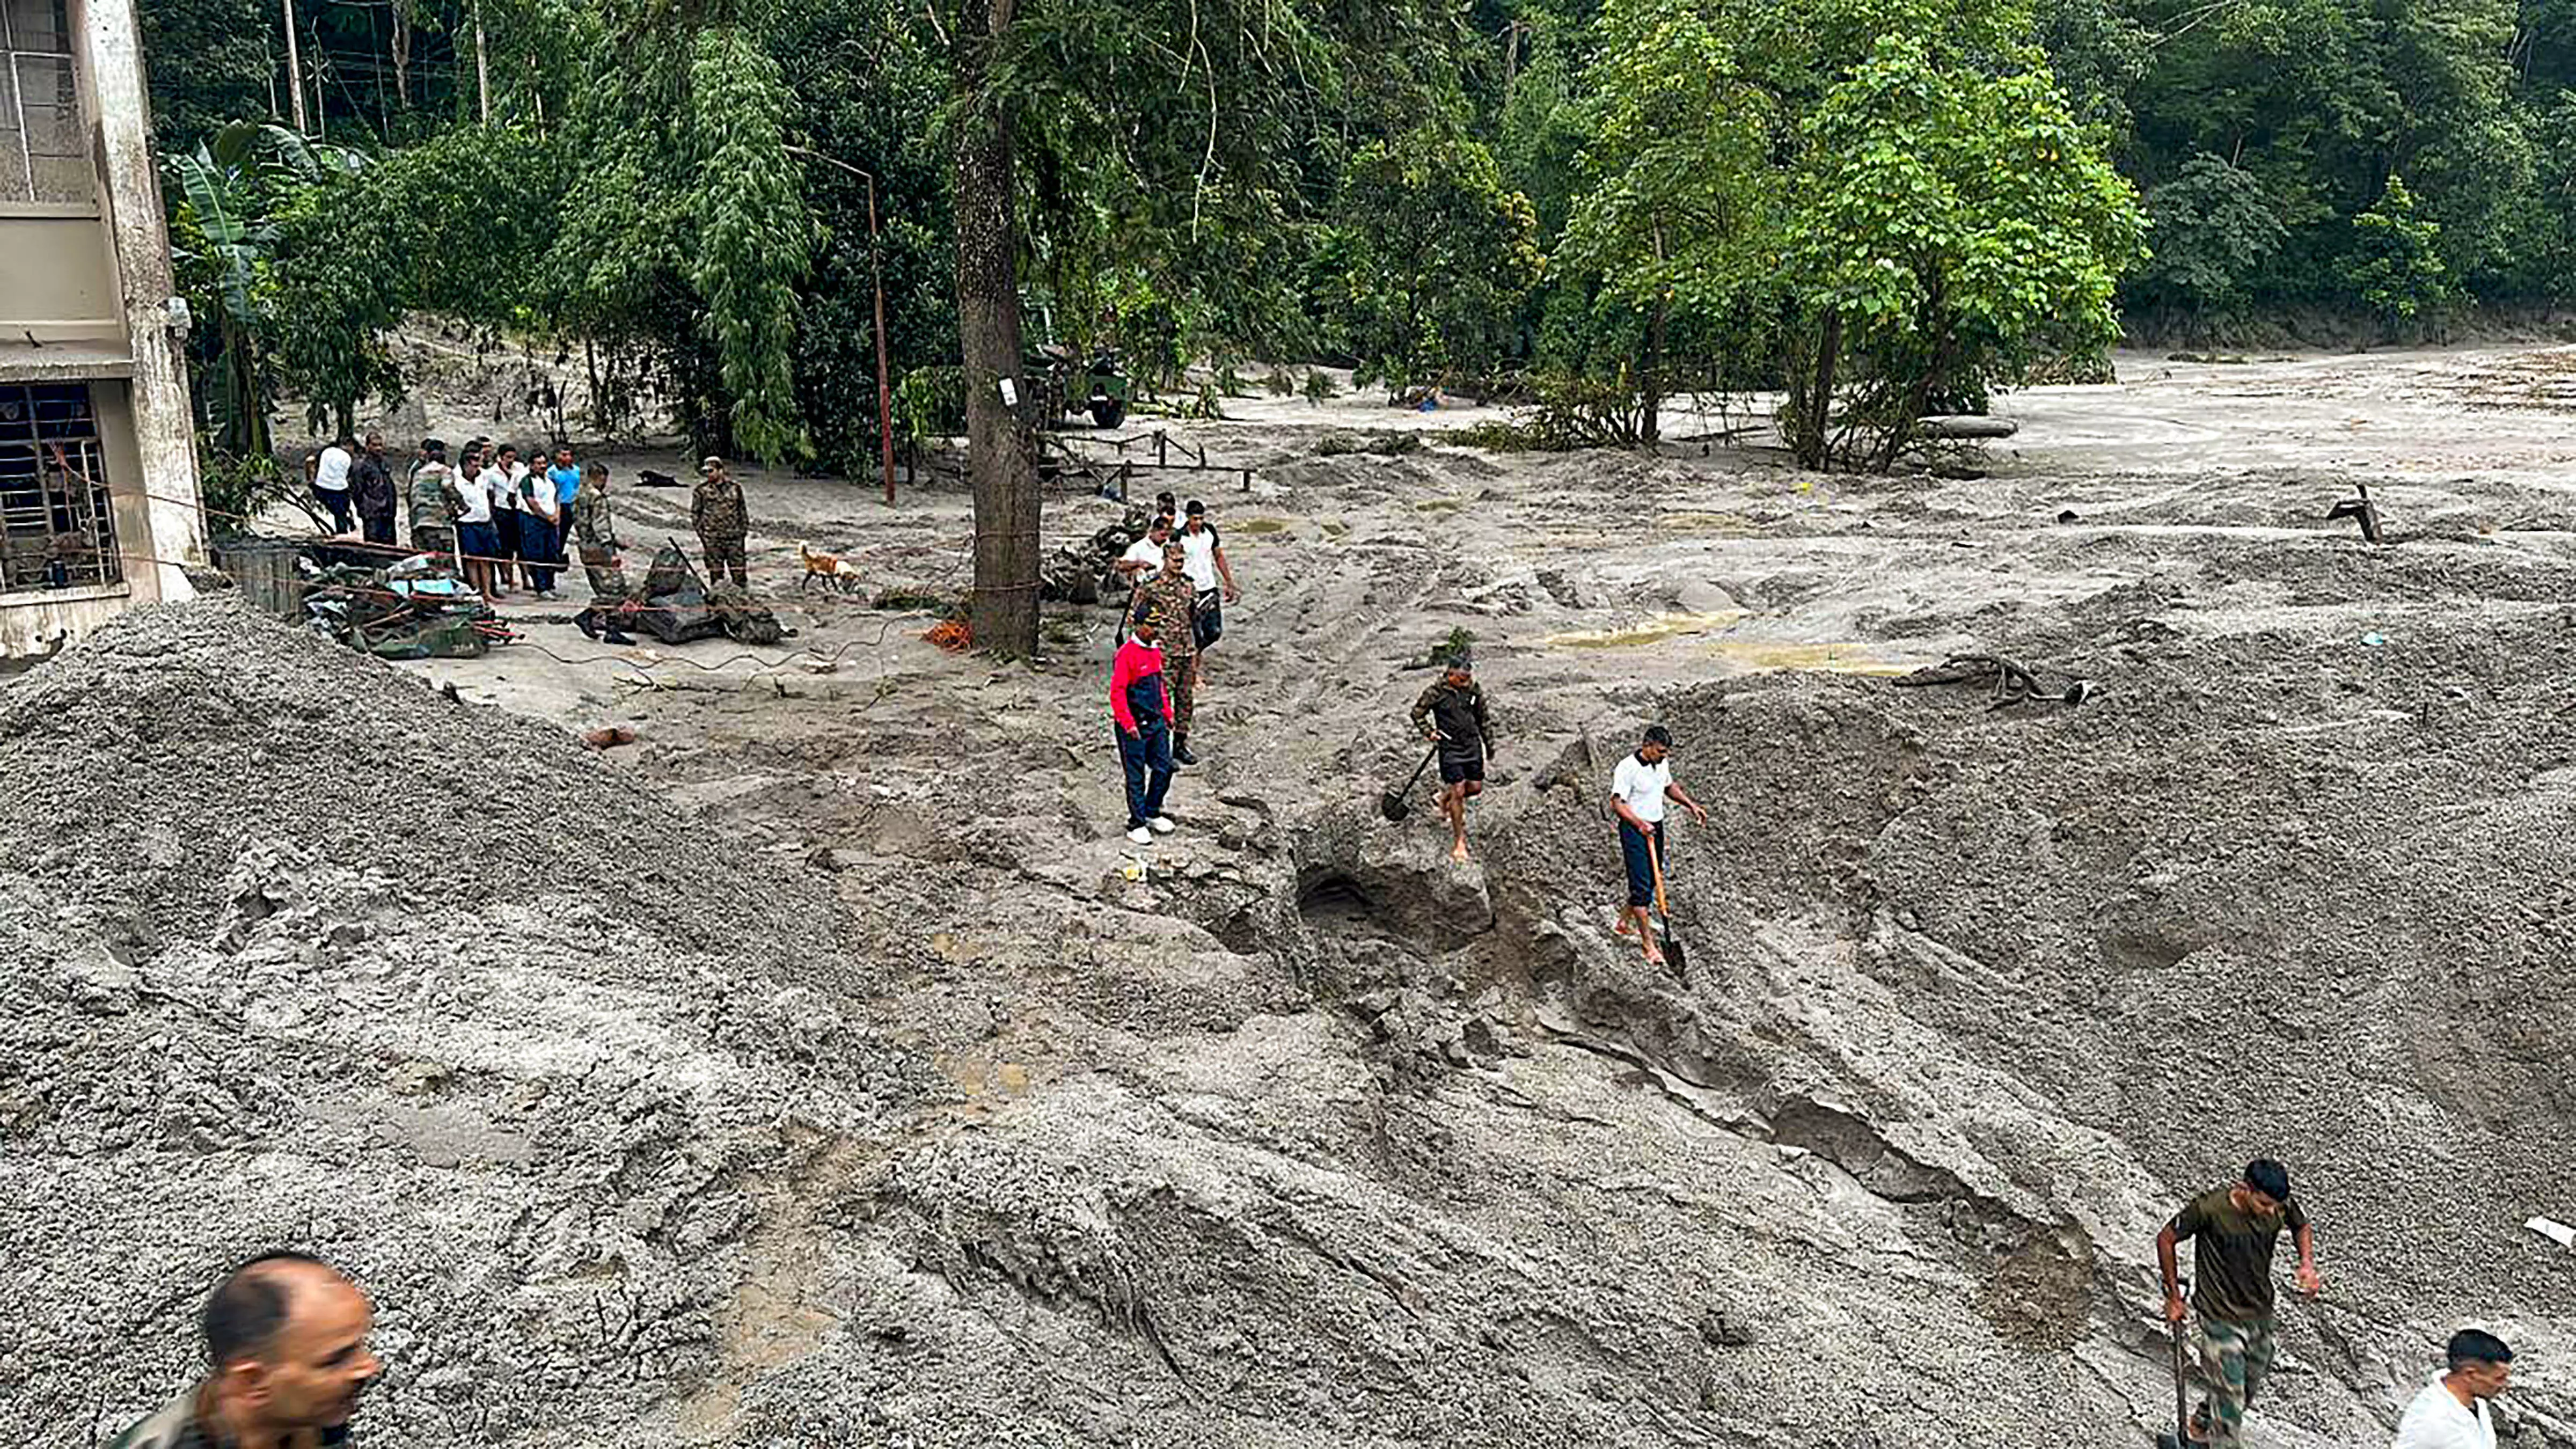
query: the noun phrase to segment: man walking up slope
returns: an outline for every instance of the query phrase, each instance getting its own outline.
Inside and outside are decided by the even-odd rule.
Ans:
[[[1177,825],[1161,812],[1173,775],[1172,740],[1165,686],[1165,658],[1156,638],[1156,619],[1146,614],[1133,620],[1131,637],[1116,653],[1109,692],[1123,770],[1128,813],[1127,839],[1136,844],[1149,844],[1155,834],[1171,832]]]

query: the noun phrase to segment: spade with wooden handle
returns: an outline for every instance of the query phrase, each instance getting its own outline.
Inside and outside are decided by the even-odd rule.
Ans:
[[[1658,926],[1662,936],[1665,961],[1678,978],[1686,973],[1685,947],[1674,927],[1670,916],[1661,857],[1660,830],[1647,832],[1647,840],[1653,869]]]

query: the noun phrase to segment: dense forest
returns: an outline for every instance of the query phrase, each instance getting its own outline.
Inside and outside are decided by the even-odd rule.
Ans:
[[[275,405],[292,396],[327,427],[403,387],[385,338],[414,312],[562,349],[599,379],[586,429],[625,431],[633,399],[659,398],[704,446],[857,475],[873,469],[878,402],[871,277],[883,274],[895,412],[905,433],[967,432],[979,504],[977,637],[1033,639],[1036,514],[1030,435],[994,387],[1038,343],[1114,347],[1146,385],[1205,410],[1233,386],[1329,386],[1275,365],[1333,363],[1394,394],[1438,384],[1530,400],[1519,443],[1569,447],[1651,441],[1658,396],[1723,388],[1777,393],[1785,437],[1807,466],[1887,467],[1925,413],[1979,408],[1991,387],[2092,373],[2120,334],[2215,335],[2309,319],[2401,339],[2561,300],[2576,233],[2576,0],[1292,0],[284,0],[142,0],[179,273],[201,317],[196,374],[208,446],[231,458],[264,455]]]

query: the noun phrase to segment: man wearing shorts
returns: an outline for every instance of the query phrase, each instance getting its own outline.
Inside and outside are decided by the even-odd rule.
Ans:
[[[2241,1445],[2243,1417],[2270,1369],[2275,1352],[2272,1260],[2280,1233],[2291,1232],[2299,1255],[2296,1282],[2302,1293],[2313,1296],[2321,1289],[2308,1218],[2292,1197],[2287,1167],[2272,1159],[2256,1159],[2247,1166],[2241,1182],[2192,1197],[2155,1240],[2168,1321],[2179,1326],[2188,1314],[2179,1286],[2178,1243],[2195,1239],[2196,1282],[2189,1307],[2199,1317],[2194,1342],[2207,1396],[2192,1415],[2189,1440],[2179,1449]]]
[[[1442,679],[1427,688],[1413,706],[1410,717],[1414,728],[1435,745],[1443,786],[1442,807],[1453,829],[1452,861],[1463,863],[1470,859],[1464,823],[1466,799],[1482,792],[1486,765],[1494,751],[1486,702],[1479,686],[1473,680],[1471,663],[1464,654],[1456,654],[1447,665]]]
[[[1670,776],[1671,735],[1662,725],[1648,726],[1638,749],[1616,767],[1611,787],[1613,808],[1619,819],[1619,835],[1627,881],[1626,908],[1616,929],[1622,934],[1635,933],[1642,943],[1647,963],[1660,967],[1664,960],[1651,929],[1650,910],[1655,903],[1658,862],[1666,858],[1663,825],[1668,800],[1688,810],[1696,822],[1705,824],[1707,812]]]

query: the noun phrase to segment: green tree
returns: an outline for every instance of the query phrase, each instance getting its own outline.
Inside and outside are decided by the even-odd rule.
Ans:
[[[522,320],[546,238],[525,219],[553,211],[562,151],[520,125],[458,126],[413,146],[389,151],[370,164],[327,176],[299,193],[279,217],[274,262],[278,374],[284,389],[307,399],[310,426],[349,432],[357,404],[371,396],[393,401],[403,382],[387,351],[386,337],[410,312],[427,312],[496,328]]]
[[[1557,256],[1562,273],[1594,282],[1595,325],[1604,310],[1638,319],[1635,367],[1616,370],[1637,396],[1637,437],[1652,442],[1662,394],[1666,347],[1674,319],[1714,332],[1767,283],[1781,177],[1773,139],[1783,113],[1782,99],[1746,62],[1746,9],[1702,0],[1614,0],[1599,20],[1600,52],[1587,77],[1593,103],[1581,162],[1591,184],[1571,207]]]
[[[1331,318],[1363,361],[1363,372],[1395,389],[1450,376],[1489,377],[1515,341],[1518,306],[1544,270],[1529,199],[1505,187],[1492,153],[1482,143],[1425,129],[1396,140],[1371,142],[1352,157],[1339,200],[1347,244],[1332,248]]]
[[[2415,198],[2401,177],[2391,174],[2379,203],[2353,221],[2354,247],[2346,273],[2359,298],[2394,332],[2410,328],[2453,299],[2451,275],[2442,258],[2440,224],[2418,214]]]
[[[2036,53],[2017,53],[2000,72],[1941,60],[1919,36],[1891,34],[1802,124],[1805,160],[1792,183],[1779,272],[1795,307],[1830,320],[1819,376],[1831,376],[1837,344],[1863,366],[1861,402],[1851,412],[1871,441],[1859,459],[1881,471],[1893,463],[1934,398],[1979,398],[1990,383],[2009,380],[2040,350],[2100,349],[2119,335],[2112,302],[2117,276],[2143,258],[2141,216],[2133,189],[2090,147]],[[1805,395],[1793,433],[1813,439],[1830,431],[1834,390],[1821,385]]]
[[[138,21],[147,67],[153,119],[161,150],[183,154],[234,119],[267,114],[273,65],[265,42],[273,11],[263,0],[151,0],[138,6]]]
[[[1022,257],[1036,256],[1064,296],[1068,281],[1139,272],[1153,285],[1129,290],[1207,319],[1209,333],[1243,340],[1284,322],[1292,268],[1275,264],[1281,222],[1301,216],[1307,187],[1334,177],[1357,136],[1404,134],[1458,97],[1453,54],[1462,37],[1451,10],[1419,0],[1360,6],[1301,0],[940,0],[926,13],[948,50],[956,280],[976,542],[969,625],[979,644],[1012,654],[1035,651],[1040,512],[1030,420],[1005,399],[1035,395],[1022,371]]]
[[[234,456],[263,456],[269,451],[277,349],[275,261],[281,218],[293,212],[302,196],[361,165],[356,153],[312,143],[286,128],[243,122],[221,128],[187,151],[164,154],[172,208],[171,233],[175,275],[195,314],[211,323],[198,346],[201,428],[214,433],[219,449]]]
[[[2241,310],[2251,299],[2253,284],[2288,235],[2259,177],[2206,152],[2187,161],[2176,178],[2150,190],[2145,197],[2155,258],[2141,273],[2134,294],[2149,305],[2171,312],[2223,317]]]

